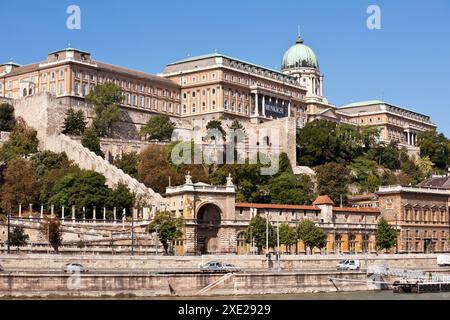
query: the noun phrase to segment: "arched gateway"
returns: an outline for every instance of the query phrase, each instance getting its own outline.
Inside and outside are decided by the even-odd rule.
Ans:
[[[235,218],[235,186],[233,185],[231,176],[228,177],[226,185],[219,186],[206,184],[201,182],[193,183],[192,177],[188,174],[184,185],[167,187],[166,192],[167,210],[174,212],[178,216],[183,218],[184,222],[183,238],[185,253],[188,255],[232,253],[236,252],[236,236],[237,230],[241,227],[236,227]]]
[[[197,250],[199,254],[207,254],[220,253],[220,245],[219,232],[221,225],[222,218],[221,217],[222,213],[220,207],[213,203],[205,203],[198,208],[197,215],[197,235],[196,239],[197,243]]]

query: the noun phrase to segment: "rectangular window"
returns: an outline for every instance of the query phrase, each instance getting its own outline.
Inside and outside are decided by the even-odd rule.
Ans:
[[[133,93],[132,100],[132,105],[135,106],[137,105],[137,96],[134,94]]]
[[[162,104],[162,109],[165,113],[167,110],[166,101],[163,101]]]
[[[139,106],[142,107],[143,107],[144,100],[143,96],[140,96],[139,99]]]
[[[157,111],[158,109],[158,103],[157,99],[154,99],[154,110]]]

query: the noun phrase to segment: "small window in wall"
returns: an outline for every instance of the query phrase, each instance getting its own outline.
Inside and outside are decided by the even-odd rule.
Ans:
[[[386,209],[392,209],[393,207],[393,202],[392,198],[388,198],[387,200],[386,198]]]
[[[157,111],[158,109],[158,103],[157,99],[154,99],[154,110]]]
[[[185,105],[183,105],[183,114],[187,113],[187,106]]]
[[[193,103],[192,108],[192,113],[195,113],[196,111],[196,107],[195,103]]]

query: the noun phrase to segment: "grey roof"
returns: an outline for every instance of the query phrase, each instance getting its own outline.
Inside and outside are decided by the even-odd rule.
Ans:
[[[439,188],[450,189],[450,176],[434,176],[418,184],[418,186],[423,187],[428,187]]]

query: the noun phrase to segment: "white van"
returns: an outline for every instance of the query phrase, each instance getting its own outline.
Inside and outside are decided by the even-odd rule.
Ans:
[[[358,270],[360,267],[360,261],[358,260],[342,260],[344,261],[340,261],[337,265],[337,269],[340,270]]]
[[[450,266],[450,255],[438,255],[437,258],[437,264],[440,266]]]

